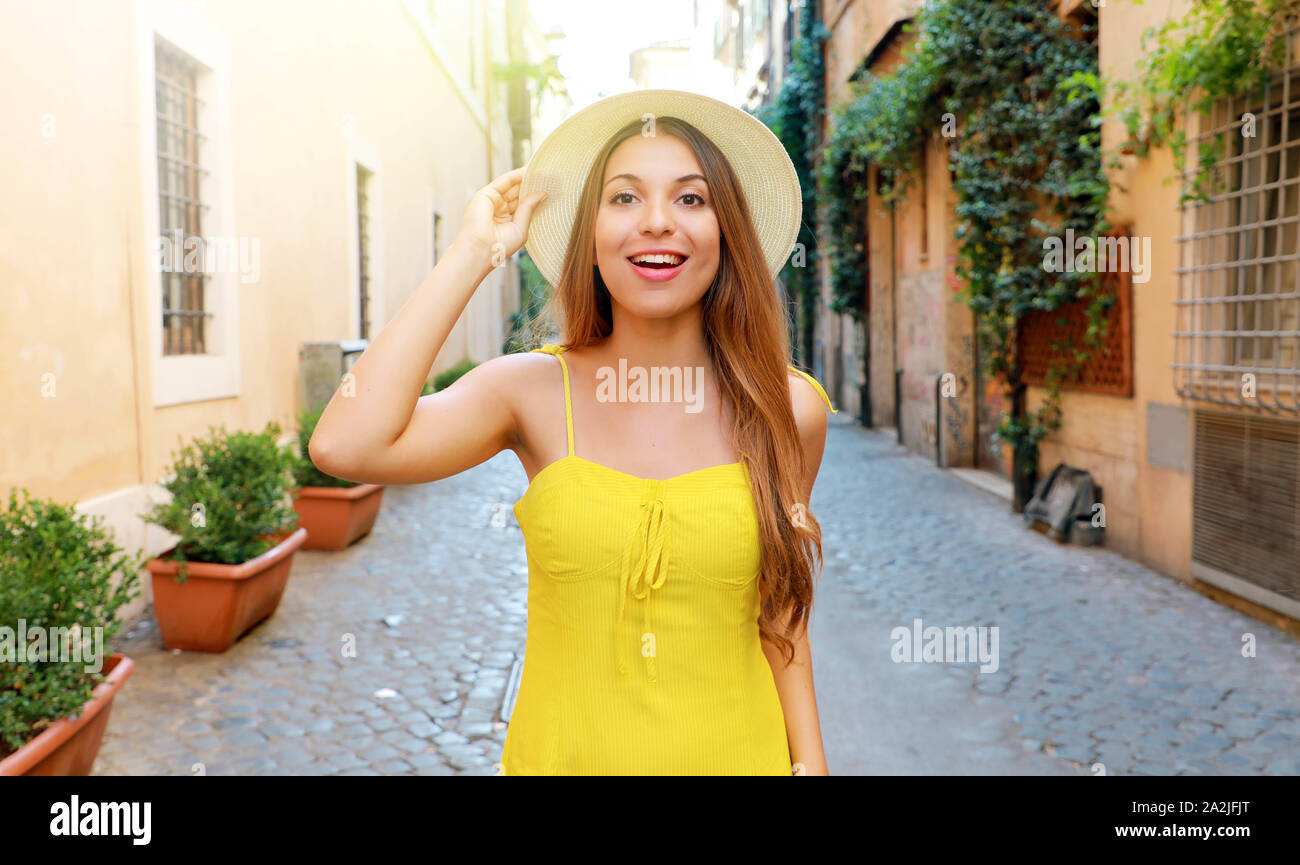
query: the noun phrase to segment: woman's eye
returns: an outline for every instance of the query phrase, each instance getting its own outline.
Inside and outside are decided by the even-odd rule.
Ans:
[[[631,202],[623,201],[624,197],[630,198],[634,198],[632,193],[624,191],[616,194],[610,199],[610,204],[622,204]],[[692,192],[687,192],[680,199],[697,199],[696,203],[692,204],[688,204],[693,207],[701,206],[705,203],[703,197],[696,193]]]

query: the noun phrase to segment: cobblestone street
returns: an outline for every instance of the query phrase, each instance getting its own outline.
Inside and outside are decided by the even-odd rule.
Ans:
[[[1300,774],[1300,645],[1283,633],[1104,549],[1062,546],[1028,529],[1006,504],[895,444],[892,431],[867,431],[836,415],[812,506],[823,527],[826,562],[813,611],[813,656],[824,740],[832,774],[1095,774],[1101,762],[1107,774]],[[430,486],[388,488],[375,532],[344,553],[298,552],[280,609],[222,656],[162,650],[150,614],[119,634],[114,648],[135,658],[137,670],[117,698],[94,774],[492,774],[506,733],[500,705],[525,642],[527,577],[523,540],[510,509],[527,482],[513,454],[507,452],[470,471]],[[999,669],[982,674],[976,664],[894,663],[891,632],[920,618],[927,626],[996,626],[999,630]],[[1255,634],[1257,657],[1240,655],[1244,633]]]

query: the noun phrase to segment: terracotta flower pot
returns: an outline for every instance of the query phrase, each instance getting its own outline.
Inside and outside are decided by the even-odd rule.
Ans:
[[[381,505],[384,487],[376,484],[360,484],[352,487],[341,488],[306,486],[294,491],[293,505],[299,516],[299,525],[308,530],[308,537],[303,549],[342,551],[372,529]]]
[[[100,749],[114,698],[134,669],[133,660],[117,652],[104,660],[106,681],[97,685],[77,716],[60,719],[6,758],[0,761],[0,776],[84,776],[89,774]]]
[[[154,610],[164,644],[167,648],[222,653],[252,627],[275,612],[288,580],[294,554],[307,538],[307,530],[300,527],[262,555],[238,565],[187,562],[188,577],[185,583],[176,582],[179,563],[163,560],[174,551],[169,550],[146,564],[152,576]]]

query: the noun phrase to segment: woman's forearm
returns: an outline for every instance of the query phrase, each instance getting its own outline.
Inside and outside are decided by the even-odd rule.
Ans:
[[[829,775],[822,741],[813,680],[811,656],[806,627],[799,635],[789,635],[794,644],[794,659],[788,667],[777,646],[764,642],[763,648],[772,669],[776,686],[784,714],[792,764],[803,764],[805,775]]]
[[[330,400],[321,417],[310,442],[310,455],[317,465],[343,471],[367,454],[373,455],[391,446],[401,435],[412,418],[426,376],[456,322],[479,285],[492,269],[493,261],[489,250],[458,240],[450,246],[436,266],[351,368],[351,381],[346,379]]]

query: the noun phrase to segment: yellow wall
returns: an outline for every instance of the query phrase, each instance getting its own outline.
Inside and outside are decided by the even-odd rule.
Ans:
[[[1190,577],[1192,474],[1151,466],[1147,461],[1147,404],[1186,405],[1174,391],[1172,373],[1177,283],[1179,213],[1177,184],[1164,182],[1176,171],[1169,150],[1156,150],[1146,157],[1123,156],[1121,169],[1113,177],[1111,199],[1113,224],[1130,224],[1133,237],[1151,239],[1150,281],[1132,284],[1132,306],[1134,394],[1132,399],[1066,391],[1062,402],[1063,428],[1040,446],[1040,472],[1049,471],[1059,460],[1088,469],[1103,488],[1108,546],[1182,579]],[[1131,77],[1135,58],[1140,57],[1140,38],[1146,28],[1185,13],[1187,3],[1177,2],[1167,8],[1149,5],[1109,4],[1100,10],[1099,59],[1104,75]],[[1124,136],[1123,126],[1112,120],[1103,129],[1103,144],[1109,151],[1118,147]],[[1041,391],[1035,387],[1030,394],[1032,406],[1040,403]]]
[[[129,243],[138,194],[136,141],[122,121],[135,112],[134,92],[128,85],[133,69],[131,21],[110,4],[86,4],[80,15],[61,14],[57,4],[25,4],[22,11],[8,10],[0,78],[9,83],[0,92],[6,134],[0,136],[0,184],[5,190],[3,228],[0,232],[0,289],[5,297],[0,322],[0,381],[4,402],[0,441],[0,478],[6,494],[10,485],[29,485],[36,494],[56,494],[61,501],[77,500],[139,478],[138,429],[132,307],[137,292]]]
[[[1134,235],[1152,237],[1152,274],[1149,283],[1134,285],[1133,298],[1136,451],[1138,461],[1136,490],[1142,528],[1139,558],[1156,568],[1183,579],[1190,577],[1192,476],[1147,464],[1147,402],[1186,406],[1190,404],[1175,393],[1170,365],[1174,361],[1175,301],[1179,290],[1177,281],[1179,221],[1176,184],[1165,182],[1176,172],[1170,151],[1160,150],[1141,160],[1125,156],[1127,168],[1115,184],[1129,191],[1120,191],[1115,200],[1117,219],[1132,222]],[[1140,34],[1161,19],[1161,9],[1116,4],[1102,11],[1101,65],[1105,74],[1128,75],[1135,57],[1140,56]],[[1186,0],[1174,0],[1164,12],[1165,17],[1183,16],[1190,5]],[[1110,124],[1103,132],[1107,146],[1120,138],[1119,124]]]
[[[484,128],[424,40],[402,2],[304,5],[246,0],[176,3],[225,36],[228,62],[234,232],[260,241],[259,280],[238,286],[241,376],[237,397],[154,407],[148,305],[155,283],[144,209],[158,210],[157,198],[145,200],[137,23],[150,13],[144,0],[126,3],[25,4],[7,13],[0,60],[0,111],[8,120],[0,144],[0,183],[7,199],[0,238],[0,276],[5,314],[0,317],[0,391],[5,399],[0,451],[0,487],[16,486],[105,516],[123,545],[160,553],[168,536],[138,520],[180,441],[205,433],[209,425],[258,430],[274,419],[289,434],[297,427],[299,344],[359,336],[349,319],[355,290],[349,260],[355,226],[349,214],[350,131],[380,159],[382,246],[376,266],[384,320],[372,320],[372,337],[429,273],[431,189],[443,216],[443,248],[451,242],[470,194],[513,165],[503,102],[479,109],[492,128]],[[514,283],[513,268],[499,268],[482,285],[431,371],[440,371],[468,356],[480,361],[499,353]]]

